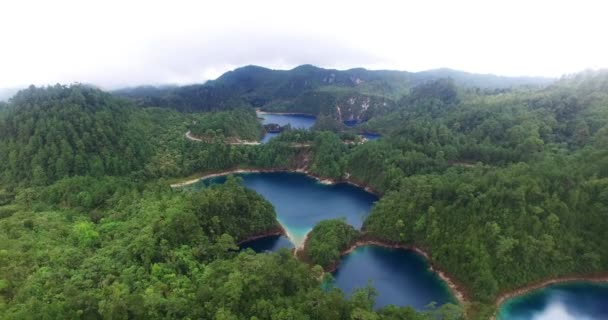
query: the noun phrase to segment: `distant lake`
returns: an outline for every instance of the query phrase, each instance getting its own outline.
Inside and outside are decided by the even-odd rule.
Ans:
[[[374,203],[378,198],[362,189],[348,184],[324,185],[312,178],[300,173],[246,173],[236,175],[243,178],[244,185],[256,191],[274,205],[279,220],[289,234],[295,245],[299,245],[303,240],[306,234],[321,220],[337,218],[345,218],[348,223],[359,230],[365,218],[369,213]],[[226,180],[224,176],[200,181],[190,187],[199,189],[212,183],[222,183]]]
[[[263,119],[261,124],[269,124],[274,123],[283,126],[290,124],[293,129],[309,129],[315,124],[316,120],[315,116],[305,115],[276,114],[272,113],[258,113],[258,117]],[[277,133],[266,133],[260,142],[266,143],[279,134]]]
[[[411,306],[418,310],[424,310],[429,303],[436,302],[438,306],[447,302],[456,303],[456,301],[447,285],[433,272],[429,270],[429,266],[425,258],[410,250],[385,248],[376,246],[362,246],[342,258],[340,266],[333,274],[335,279],[333,285],[339,288],[349,295],[354,289],[366,287],[369,282],[378,292],[375,308],[380,308],[392,304],[400,306]]]
[[[524,295],[510,299],[503,304],[500,308],[498,318],[500,320],[604,320],[608,319],[608,284],[595,284],[583,282],[559,284],[536,290]]]
[[[377,140],[381,138],[381,135],[379,134],[363,133],[358,135],[370,141],[372,141]]]

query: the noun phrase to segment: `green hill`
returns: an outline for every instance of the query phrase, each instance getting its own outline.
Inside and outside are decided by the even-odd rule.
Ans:
[[[507,89],[520,86],[542,86],[550,83],[552,79],[525,77],[508,77],[474,74],[447,69],[441,69],[414,73],[402,71],[354,69],[345,70],[325,69],[309,65],[303,65],[290,70],[273,70],[257,66],[247,66],[227,72],[215,80],[209,81],[204,84],[179,87],[142,87],[118,90],[115,94],[131,98],[144,106],[154,106],[175,108],[181,111],[211,111],[244,106],[259,107],[271,111],[284,111],[331,115],[340,120],[367,121],[372,115],[384,112],[402,97],[408,95],[411,89],[427,82],[443,78],[451,78],[460,87],[478,87],[484,89]]]
[[[80,85],[66,86],[58,86],[39,88],[31,87],[16,94],[12,99],[9,107],[0,123],[0,170],[3,180],[11,182],[21,182],[28,181],[38,184],[45,184],[66,176],[91,174],[95,176],[112,175],[124,175],[142,168],[149,151],[144,134],[137,121],[132,121],[134,108],[128,101],[113,96],[100,90]]]

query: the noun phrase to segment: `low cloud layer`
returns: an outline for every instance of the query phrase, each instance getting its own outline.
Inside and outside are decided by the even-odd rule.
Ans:
[[[557,76],[590,68],[608,67],[608,44],[604,39],[608,24],[603,14],[607,11],[602,1],[522,1],[499,2],[475,0],[407,2],[384,1],[361,3],[334,1],[309,1],[298,4],[282,1],[224,1],[220,2],[182,1],[68,1],[7,0],[1,3],[0,36],[0,87],[9,88],[27,85],[79,82],[92,83],[107,88],[145,84],[183,83],[201,83],[236,67],[252,64],[287,70],[303,63],[342,69],[354,67],[380,68],[416,71],[434,68],[447,67],[473,72],[515,75]]]

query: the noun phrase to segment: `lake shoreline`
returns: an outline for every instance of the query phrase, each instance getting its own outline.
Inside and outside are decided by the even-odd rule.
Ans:
[[[608,283],[608,273],[599,273],[601,274],[588,275],[570,276],[554,277],[540,281],[500,294],[495,302],[495,306],[499,307],[508,300],[517,297],[522,296],[531,292],[537,290],[556,284],[576,282],[603,283]]]
[[[259,115],[278,115],[297,116],[301,116],[312,117],[316,118],[316,115],[312,114],[305,113],[289,112],[276,112],[264,111],[260,109],[256,109],[256,114]]]
[[[271,229],[258,233],[249,236],[242,240],[239,240],[235,245],[240,246],[245,243],[259,239],[268,237],[273,236],[278,236],[282,235],[287,237],[287,233],[283,226],[277,221],[278,224],[279,225]]]
[[[439,269],[433,261],[428,253],[421,248],[417,246],[408,245],[381,240],[377,239],[369,238],[364,235],[352,243],[348,248],[341,251],[340,256],[341,258],[355,251],[357,248],[365,246],[375,246],[393,249],[397,249],[410,250],[423,257],[426,259],[429,266],[429,270],[437,275],[441,280],[445,282],[460,305],[463,305],[470,301],[468,292],[464,288],[463,286],[458,284],[448,273]],[[335,272],[339,267],[340,263],[340,259],[327,268],[326,272]]]
[[[297,169],[282,169],[278,168],[272,169],[258,169],[252,168],[250,169],[232,169],[214,173],[210,173],[194,179],[176,183],[170,185],[171,188],[177,188],[191,185],[200,181],[208,179],[232,174],[249,173],[301,173],[307,175],[307,176],[316,180],[320,183],[326,185],[334,185],[342,183],[351,185],[362,189],[369,193],[374,195],[380,199],[381,194],[370,187],[349,178],[341,179],[340,180],[321,177],[303,168]]]

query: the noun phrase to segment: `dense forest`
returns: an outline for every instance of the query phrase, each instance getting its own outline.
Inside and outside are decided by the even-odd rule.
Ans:
[[[491,75],[482,75],[447,69],[440,69],[414,73],[402,71],[354,69],[346,70],[323,69],[310,65],[303,65],[290,70],[273,70],[256,66],[246,66],[224,74],[216,80],[209,81],[204,84],[179,87],[166,86],[157,88],[148,86],[116,90],[116,94],[132,99],[142,106],[149,106],[172,108],[182,111],[215,111],[246,106],[262,108],[269,111],[296,112],[328,115],[341,121],[362,122],[382,113],[394,106],[399,99],[413,88],[428,81],[451,78],[460,86],[497,90],[526,85],[531,86],[539,86],[549,83],[551,79],[528,77],[502,77]]]
[[[7,104],[0,104],[0,316],[7,319],[68,318],[100,319],[104,318],[299,319],[460,319],[460,312],[449,306],[425,312],[395,307],[373,310],[374,288],[365,288],[348,298],[338,290],[323,290],[321,270],[295,258],[289,251],[263,255],[237,249],[238,241],[279,226],[272,205],[233,177],[224,184],[194,192],[169,189],[169,183],[190,176],[236,168],[303,168],[323,178],[347,179],[372,188],[382,196],[361,229],[365,237],[423,247],[437,266],[446,271],[471,294],[466,317],[486,320],[495,310],[493,302],[499,293],[551,276],[598,273],[608,271],[608,157],[608,71],[581,72],[538,87],[539,82],[514,82],[509,85],[477,85],[474,80],[465,85],[462,77],[446,78],[432,74],[413,82],[412,77],[389,72],[369,73],[356,69],[335,75],[332,86],[322,84],[329,81],[327,70],[304,66],[276,76],[275,71],[250,67],[237,70],[203,86],[193,86],[193,102],[178,93],[187,88],[147,89],[126,98],[82,85],[29,88],[18,93]],[[287,130],[265,145],[231,145],[231,139],[258,140],[262,129],[251,106],[281,109],[309,95],[323,96],[330,91],[331,104],[343,106],[342,93],[378,100],[383,109],[349,113],[362,122],[351,128],[344,126],[341,118],[313,102],[297,106],[319,117],[313,130]],[[342,220],[320,222],[310,235],[307,247],[308,261],[327,268],[356,235]],[[381,132],[380,140],[361,143],[353,134],[357,132]],[[184,138],[188,130],[210,139],[200,142]]]
[[[43,185],[66,176],[81,175],[101,176],[106,175],[125,175],[141,169],[149,151],[141,124],[132,116],[131,105],[102,91],[82,86],[65,87],[57,86],[47,88],[31,88],[19,92],[11,101],[11,112],[7,112],[0,126],[0,170],[6,182],[30,181],[38,185]]]
[[[261,124],[258,120],[255,110],[242,108],[232,110],[210,113],[203,113],[191,126],[191,131],[195,136],[209,139],[212,141],[215,136],[219,135],[223,137],[242,140],[257,141],[261,137],[263,129]]]
[[[326,269],[330,268],[334,264],[338,261],[343,251],[359,236],[359,232],[350,225],[348,225],[344,219],[334,219],[332,220],[324,220],[315,225],[307,236],[303,258],[314,265],[318,265]]]

